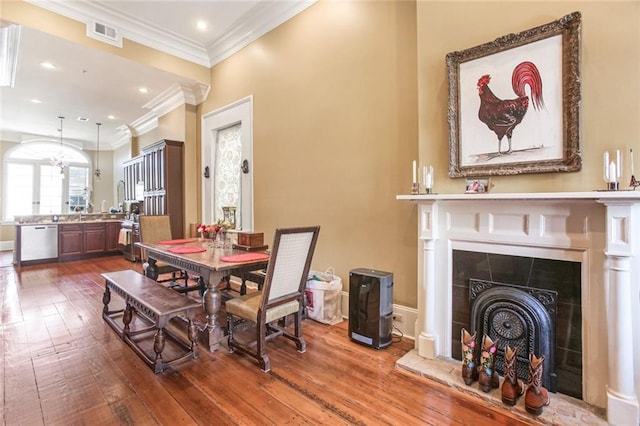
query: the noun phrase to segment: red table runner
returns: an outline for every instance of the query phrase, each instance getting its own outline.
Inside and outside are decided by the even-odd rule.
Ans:
[[[188,238],[190,239],[178,239],[168,240],[158,241],[157,245],[158,244],[167,244],[165,245],[180,244],[187,243],[196,241],[196,239],[192,238]]]
[[[206,251],[206,249],[202,247],[192,246],[180,246],[178,247],[173,247],[167,250],[169,252],[179,254],[195,253],[202,252]]]
[[[244,254],[239,254],[221,257],[220,260],[226,262],[244,262],[261,260],[265,260],[269,259],[269,255],[264,253],[246,253]]]

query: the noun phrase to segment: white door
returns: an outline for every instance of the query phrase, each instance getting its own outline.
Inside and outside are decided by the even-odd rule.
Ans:
[[[236,229],[253,230],[253,180],[252,141],[252,97],[248,97],[230,105],[204,115],[202,121],[203,195],[203,212],[202,217],[204,223],[213,223],[222,217],[222,207],[236,207]]]

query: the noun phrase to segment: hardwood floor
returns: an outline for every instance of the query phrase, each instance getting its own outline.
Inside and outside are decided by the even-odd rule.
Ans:
[[[509,425],[530,424],[510,413],[436,383],[393,367],[395,361],[413,347],[413,342],[405,339],[379,351],[353,343],[347,338],[347,322],[332,327],[306,319],[303,326],[307,347],[306,354],[298,354],[292,342],[279,338],[268,345],[272,368],[271,373],[262,373],[253,359],[222,349],[212,354],[202,350],[199,359],[184,362],[156,376],[101,318],[103,285],[100,272],[141,267],[118,256],[91,260],[17,268],[9,267],[0,268],[0,299],[2,303],[0,373],[1,423],[7,425],[70,424],[170,424],[225,424],[376,424],[403,425],[426,424]]]

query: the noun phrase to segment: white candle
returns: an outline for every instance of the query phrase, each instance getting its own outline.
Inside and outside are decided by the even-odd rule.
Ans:
[[[429,166],[428,171],[427,173],[426,171],[427,177],[426,182],[425,184],[426,188],[432,188],[433,186],[433,166]]]
[[[622,151],[618,150],[616,152],[616,174],[615,178],[616,182],[622,175],[622,165],[621,152]]]
[[[631,169],[631,175],[633,176],[635,175],[634,170],[634,166],[633,151],[634,150],[630,149],[630,153]]]
[[[412,178],[413,176],[413,181],[412,181],[414,184],[418,182],[417,179],[417,165],[416,160],[413,160],[413,167],[412,169],[413,173]]]
[[[423,185],[426,189],[427,187],[427,167],[425,166],[423,166],[422,174],[423,180]]]
[[[617,181],[616,174],[616,166],[614,162],[612,160],[609,165],[609,178],[608,182],[612,183]]]
[[[609,155],[608,151],[606,151],[603,156],[603,161],[604,165],[603,170],[603,175],[605,182],[610,182],[609,177]]]

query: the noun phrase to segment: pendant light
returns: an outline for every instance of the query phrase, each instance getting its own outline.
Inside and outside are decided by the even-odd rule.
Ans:
[[[95,178],[99,180],[101,177],[101,171],[99,167],[99,158],[100,148],[99,135],[100,133],[99,128],[100,130],[101,123],[96,123],[97,129],[97,140],[96,161],[96,167],[94,173]]]
[[[64,162],[63,145],[63,120],[66,118],[63,116],[59,116],[60,122],[60,128],[58,129],[60,133],[60,148],[58,153],[53,155],[50,161],[51,165],[60,169],[60,177],[64,180],[64,171],[67,166],[66,160]]]

